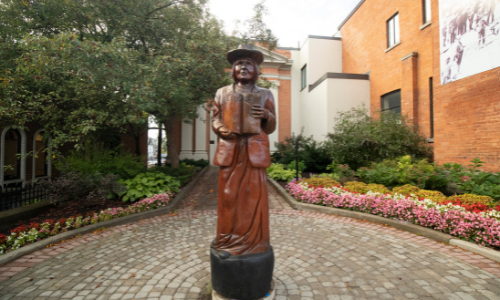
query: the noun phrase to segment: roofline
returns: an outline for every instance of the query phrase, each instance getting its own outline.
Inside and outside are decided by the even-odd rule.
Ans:
[[[283,50],[289,50],[296,51],[300,51],[300,48],[288,47],[276,47],[276,49]]]
[[[292,47],[276,47],[277,49],[284,50],[288,50],[299,51],[301,50],[303,45],[305,45],[306,41],[309,39],[318,39],[333,40],[337,40],[341,41],[343,39],[340,37],[326,36],[312,35],[308,35],[307,37],[300,48]]]
[[[342,79],[363,80],[370,80],[370,78],[368,74],[363,74],[343,73],[336,73],[328,72],[321,77],[313,84],[308,86],[308,91],[310,92],[318,86],[327,79]]]
[[[354,14],[361,6],[366,0],[360,0],[360,2],[358,4],[344,20],[339,26],[338,28],[339,32],[340,30],[343,26]]]

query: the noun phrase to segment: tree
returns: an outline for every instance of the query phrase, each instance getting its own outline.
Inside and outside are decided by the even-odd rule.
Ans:
[[[207,12],[204,1],[186,0],[113,0],[109,1],[91,0],[64,1],[60,0],[45,0],[17,1],[11,0],[0,3],[0,33],[2,37],[0,74],[6,74],[0,93],[1,98],[0,117],[20,125],[32,122],[42,124],[48,133],[52,134],[54,148],[70,141],[78,148],[84,144],[84,140],[93,132],[110,128],[126,128],[147,123],[142,116],[146,112],[165,125],[168,142],[168,150],[173,167],[177,166],[179,161],[173,137],[175,120],[192,119],[196,114],[197,107],[213,96],[217,88],[226,84],[229,79],[225,70],[228,66],[224,54],[236,46],[242,39],[226,36],[222,30],[220,23]]]

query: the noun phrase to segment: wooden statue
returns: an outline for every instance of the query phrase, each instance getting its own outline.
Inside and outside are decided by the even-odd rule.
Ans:
[[[255,85],[259,75],[258,66],[263,62],[263,54],[249,45],[242,45],[237,49],[228,52],[227,59],[232,65],[233,84],[219,89],[216,94],[214,103],[212,128],[219,138],[213,164],[220,166],[217,233],[211,250],[212,274],[212,283],[215,291],[228,298],[241,299],[255,299],[263,297],[269,292],[274,264],[274,257],[270,243],[269,224],[269,211],[266,168],[270,166],[270,145],[268,136],[276,129],[275,105],[272,93],[267,89],[260,88]],[[245,273],[239,277],[238,273]]]

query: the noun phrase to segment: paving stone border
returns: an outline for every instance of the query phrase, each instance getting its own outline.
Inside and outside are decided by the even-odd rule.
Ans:
[[[160,208],[131,215],[93,224],[77,229],[62,233],[56,235],[23,247],[17,250],[9,252],[0,256],[0,266],[4,265],[26,255],[42,249],[51,244],[54,244],[83,234],[90,233],[101,228],[107,228],[154,217],[156,216],[168,214],[175,210],[190,190],[194,188],[199,180],[209,168],[205,167],[182,189],[166,207]]]
[[[424,236],[430,239],[452,245],[486,257],[497,262],[500,262],[500,252],[472,243],[454,238],[450,235],[427,228],[402,221],[384,218],[379,216],[336,208],[304,203],[299,202],[293,197],[278,183],[274,180],[268,177],[268,180],[277,191],[289,204],[292,208],[297,210],[315,212],[336,215],[358,219],[367,220],[372,222],[391,226],[398,229]]]

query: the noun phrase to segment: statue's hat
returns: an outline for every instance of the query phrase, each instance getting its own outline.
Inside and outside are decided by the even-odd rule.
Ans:
[[[237,59],[244,58],[249,58],[253,60],[259,65],[264,61],[263,53],[257,50],[251,45],[239,45],[237,49],[231,50],[227,52],[227,59],[232,65]]]

